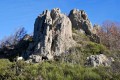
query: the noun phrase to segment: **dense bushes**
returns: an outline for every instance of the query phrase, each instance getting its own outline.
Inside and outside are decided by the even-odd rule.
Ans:
[[[32,42],[32,36],[31,36],[27,34],[26,33],[25,29],[23,28],[19,28],[13,35],[9,36],[5,39],[3,39],[0,43],[1,43],[0,46],[0,58],[6,58],[10,60],[11,61],[15,61],[16,57],[18,56],[22,56],[26,51],[28,47],[30,42]],[[24,55],[23,57],[25,57]]]
[[[89,53],[94,55],[99,54],[104,54],[109,53],[109,51],[104,45],[91,42],[86,42],[86,45],[84,49],[85,49],[84,52],[85,53]]]
[[[4,66],[3,68],[1,65],[0,70],[0,79],[3,80],[36,80],[40,79],[49,80],[118,80],[120,79],[119,74],[114,75],[116,74],[108,71],[112,70],[110,69],[112,68],[102,67],[95,68],[83,67],[82,66],[75,64],[75,65],[68,63],[61,63],[53,61],[54,62],[49,61],[37,64],[26,64],[25,62],[21,61],[12,63],[7,60],[0,60],[0,64]]]

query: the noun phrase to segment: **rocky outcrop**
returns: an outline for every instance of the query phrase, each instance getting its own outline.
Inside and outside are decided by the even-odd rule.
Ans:
[[[92,41],[98,43],[100,43],[100,38],[96,35],[98,28],[97,24],[93,29],[93,27],[89,19],[88,18],[88,17],[84,10],[83,10],[74,9],[70,11],[69,17],[72,23],[72,28],[73,28],[80,31],[81,33],[85,33],[90,39]]]
[[[95,34],[99,33],[97,32],[100,31],[101,27],[99,25],[95,24],[94,24],[92,32]]]
[[[62,14],[59,8],[55,8],[50,11],[48,10],[43,11],[43,13],[38,16],[35,22],[34,27],[33,43],[30,43],[27,51],[28,55],[34,54],[35,55],[39,55],[43,57],[47,57],[47,59],[51,59],[55,56],[59,56],[61,53],[65,53],[69,48],[74,46],[75,43],[72,38],[72,28],[79,30],[82,33],[90,36],[90,40],[94,41],[95,42],[99,43],[99,37],[92,32],[93,28],[91,23],[88,18],[87,14],[84,12],[86,11],[74,9],[70,11],[69,17],[68,17],[64,14]]]
[[[69,17],[72,23],[72,28],[74,28],[78,30],[82,29],[84,31],[86,31],[84,32],[88,35],[91,35],[93,27],[92,26],[91,22],[89,20],[87,15],[84,10],[83,10],[74,9],[70,11]]]
[[[91,41],[97,43],[101,43],[100,37],[96,34],[90,34],[92,35],[88,36]]]
[[[50,11],[48,10],[43,11],[43,13],[38,16],[35,21],[34,28],[34,32],[33,36],[26,35],[21,39],[17,45],[9,46],[6,47],[1,50],[0,49],[0,53],[5,54],[5,56],[9,57],[11,56],[12,58],[14,54],[16,58],[17,55],[18,55],[23,57],[26,61],[26,59],[29,60],[28,62],[32,60],[32,62],[37,62],[41,61],[42,58],[49,59],[47,60],[52,60],[55,56],[59,56],[60,54],[65,53],[69,50],[69,48],[73,47],[76,45],[77,41],[75,42],[72,37],[73,36],[75,36],[72,33],[72,28],[76,29],[76,31],[78,31],[83,34],[85,34],[89,37],[91,41],[99,43],[100,41],[99,37],[96,34],[98,27],[94,26],[96,27],[93,28],[91,23],[88,18],[87,14],[83,10],[79,10],[75,9],[71,10],[69,16],[67,16],[64,14],[62,14],[59,8],[55,8]],[[29,56],[34,55],[32,58]],[[8,54],[10,53],[11,55]],[[17,52],[18,54],[16,54]]]
[[[111,63],[115,60],[111,57],[112,58],[108,58],[103,54],[99,54],[101,55],[92,55],[88,57],[87,56],[87,61],[86,65],[89,66],[97,67],[100,66],[111,66]]]
[[[93,27],[92,33],[89,37],[92,42],[101,43],[100,37],[98,36],[99,32],[100,28],[101,29],[99,25],[95,24]]]
[[[34,50],[34,54],[38,54],[42,56],[50,56],[48,57],[52,58],[52,56],[59,55],[64,52],[71,47],[74,42],[72,38],[72,25],[70,19],[65,15],[61,13],[60,9],[56,8],[52,10],[51,11],[51,12],[47,10],[45,11],[37,17],[37,18],[34,25],[34,33],[33,37],[35,49]]]
[[[32,63],[30,62],[37,63],[38,63],[42,61],[42,57],[39,55],[31,55],[28,57],[30,58],[25,61],[27,63]]]

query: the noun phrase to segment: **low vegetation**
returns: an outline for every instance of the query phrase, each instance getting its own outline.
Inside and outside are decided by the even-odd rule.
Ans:
[[[0,66],[0,79],[3,80],[41,80],[39,79],[48,80],[119,80],[120,78],[120,74],[116,73],[112,73],[112,69],[109,67],[99,67],[95,68],[89,67],[85,67],[77,64],[75,65],[68,63],[64,63],[53,61],[47,61],[42,63],[36,64],[27,64],[23,61],[15,62],[12,63],[5,59],[1,59],[0,62],[1,65],[4,65],[2,66]]]
[[[111,31],[109,28],[108,31],[109,32],[103,31],[99,35],[101,39],[101,43],[100,44],[92,42],[90,40],[87,35],[82,34],[78,31],[73,29],[73,38],[76,42],[77,43],[76,46],[73,47],[68,50],[60,56],[56,57],[54,61],[46,61],[39,63],[27,63],[24,61],[16,61],[18,62],[13,61],[11,62],[7,59],[0,59],[0,80],[120,80],[120,52],[119,48],[120,49],[119,45],[117,45],[119,42],[119,35],[118,33],[116,37],[109,31]],[[101,66],[94,68],[85,66],[86,60],[87,57],[91,55],[95,55],[98,54],[104,54],[108,56],[112,56],[115,60],[111,66],[109,67],[105,67]],[[12,43],[10,40],[9,43],[7,41],[9,38],[2,42],[1,47],[3,47],[6,45],[15,45],[19,44],[19,42],[26,33],[25,33],[24,29],[21,29],[20,33],[16,33],[19,34],[20,34],[18,37],[14,37],[14,42],[12,38],[11,41],[12,39]],[[112,37],[106,38],[108,37],[108,35],[113,37],[114,39],[110,38]],[[113,29],[112,30],[116,30],[116,28],[114,25],[115,28]],[[17,52],[14,57],[19,53]],[[116,44],[112,43],[115,42],[116,42]],[[114,46],[109,46],[109,45],[113,45]],[[106,33],[110,32],[109,34]],[[21,49],[21,47],[18,48]],[[0,55],[2,54],[1,52]],[[117,30],[119,30],[118,28]],[[23,46],[22,44],[21,46]],[[103,35],[104,34],[106,35]],[[106,36],[107,34],[107,37]],[[118,40],[115,40],[116,39]]]

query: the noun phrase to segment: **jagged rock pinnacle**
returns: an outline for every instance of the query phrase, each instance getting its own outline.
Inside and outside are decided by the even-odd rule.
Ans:
[[[43,14],[42,14],[36,19],[34,27],[34,34],[33,39],[34,37],[35,52],[36,50],[38,54],[39,52],[39,54],[47,56],[48,54],[55,55],[59,55],[65,51],[66,50],[70,48],[68,47],[71,47],[73,42],[72,37],[72,25],[70,19],[65,15],[61,13],[60,9],[56,8],[54,9],[52,9],[51,12],[49,11],[48,10],[43,12]]]

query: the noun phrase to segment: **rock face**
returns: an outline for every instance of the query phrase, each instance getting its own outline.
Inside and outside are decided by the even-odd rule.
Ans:
[[[62,14],[59,8],[55,8],[50,11],[48,10],[43,11],[43,13],[38,16],[35,21],[34,27],[34,31],[33,40],[29,45],[29,46],[26,52],[27,52],[27,55],[29,55],[33,54],[35,56],[31,58],[30,57],[28,61],[29,63],[32,59],[32,62],[40,62],[42,58],[47,60],[51,60],[55,57],[53,56],[58,56],[63,53],[66,53],[69,48],[74,46],[77,43],[73,40],[72,35],[72,28],[74,28],[78,30],[82,33],[90,36],[90,39],[95,42],[99,42],[99,37],[92,33],[93,28],[91,23],[88,18],[86,13],[82,10],[79,10],[75,9],[71,10],[69,16],[67,16],[64,14]]]
[[[89,36],[87,37],[89,37],[91,41],[98,43],[100,43],[100,38],[96,35],[97,29],[99,27],[94,27],[94,31],[93,28],[93,27],[89,19],[88,18],[88,17],[84,10],[73,9],[72,11],[71,9],[69,16],[68,16],[70,19],[72,23],[72,28],[73,28],[80,31],[81,33],[85,33],[85,34]]]
[[[87,15],[84,10],[82,10],[74,9],[70,11],[69,17],[72,23],[72,27],[78,30],[82,29],[84,31],[86,31],[84,32],[88,35],[91,35],[93,27],[92,26],[91,22],[89,20]]]
[[[95,24],[94,24],[92,33],[93,32],[94,34],[98,34],[96,33],[101,29],[99,25]]]
[[[111,64],[114,60],[113,58],[107,58],[105,55],[101,54],[99,55],[92,55],[89,57],[87,57],[87,61],[86,65],[89,66],[97,67],[101,65],[104,66],[110,66]]]
[[[47,56],[47,55],[51,58],[50,54],[51,55],[59,55],[64,52],[71,47],[73,42],[72,35],[72,25],[70,19],[65,15],[61,13],[60,9],[56,8],[52,10],[51,11],[51,12],[47,10],[45,11],[37,17],[37,18],[34,25],[34,33],[33,37],[35,49],[35,54],[38,54],[42,56]]]

